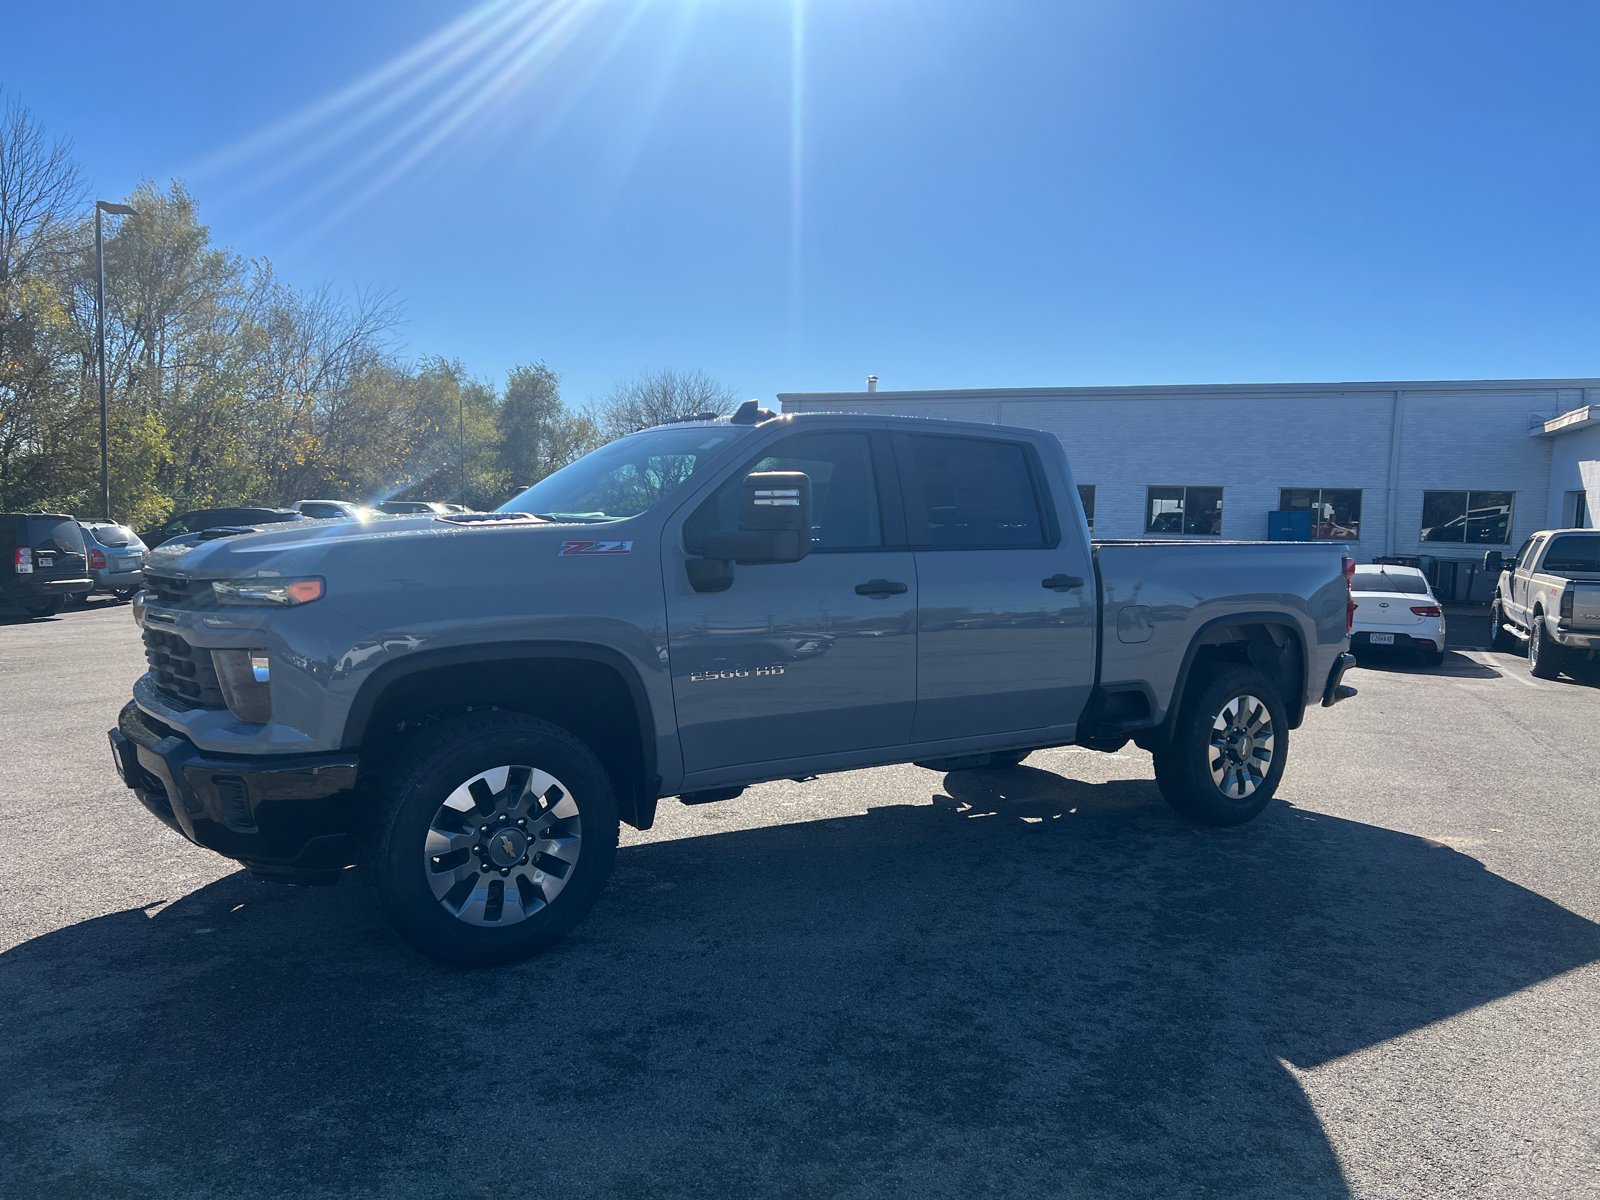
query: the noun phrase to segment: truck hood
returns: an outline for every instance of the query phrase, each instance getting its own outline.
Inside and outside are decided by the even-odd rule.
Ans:
[[[447,545],[454,547],[463,539],[496,538],[513,528],[523,533],[564,531],[569,537],[575,529],[594,526],[560,525],[535,519],[458,522],[431,515],[387,517],[366,522],[333,520],[264,527],[256,532],[181,544],[165,543],[146,554],[145,569],[155,572],[175,572],[195,578],[235,578],[259,575],[315,575],[349,562],[379,559],[427,561]]]

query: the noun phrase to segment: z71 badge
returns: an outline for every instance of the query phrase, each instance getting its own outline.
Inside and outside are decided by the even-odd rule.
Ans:
[[[629,540],[621,541],[586,541],[570,540],[562,543],[557,556],[624,554],[631,553],[633,542]]]

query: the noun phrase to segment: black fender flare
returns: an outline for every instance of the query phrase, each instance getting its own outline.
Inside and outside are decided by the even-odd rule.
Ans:
[[[1168,741],[1187,688],[1193,664],[1200,648],[1209,634],[1225,628],[1254,625],[1284,627],[1301,646],[1301,686],[1296,695],[1283,697],[1289,716],[1290,728],[1296,728],[1301,723],[1306,705],[1304,691],[1313,671],[1312,646],[1292,611],[1278,610],[1263,610],[1227,614],[1205,622],[1191,637],[1175,680],[1170,700],[1162,721],[1151,730],[1156,743],[1163,744]]]
[[[406,677],[435,669],[477,663],[504,663],[508,661],[571,660],[596,662],[613,670],[623,681],[632,699],[643,761],[642,802],[652,809],[659,793],[658,749],[650,699],[636,667],[619,651],[600,644],[549,640],[523,640],[506,642],[476,643],[412,651],[379,665],[362,683],[346,715],[340,748],[359,750],[381,697],[393,685]]]

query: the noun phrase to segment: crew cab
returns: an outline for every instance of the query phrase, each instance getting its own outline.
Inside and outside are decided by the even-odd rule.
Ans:
[[[757,782],[910,761],[941,771],[1012,766],[1033,749],[1071,744],[1112,752],[1132,740],[1153,753],[1159,790],[1177,811],[1196,822],[1232,826],[1256,816],[1272,797],[1305,710],[1347,697],[1350,561],[1336,545],[1159,540],[1091,543],[1068,459],[1054,436],[1033,430],[919,419],[820,414],[774,416],[751,401],[731,417],[673,422],[610,443],[525,490],[495,513],[401,516],[371,525],[313,523],[153,550],[135,606],[150,664],[110,736],[121,777],[151,812],[189,839],[243,862],[258,878],[325,884],[359,862],[399,931],[428,954],[463,963],[507,961],[538,951],[573,927],[595,901],[614,861],[619,821],[648,829],[663,796],[698,803],[729,799]]]
[[[1597,673],[1600,644],[1600,531],[1568,529],[1541,531],[1528,539],[1508,566],[1497,551],[1485,554],[1484,570],[1499,575],[1495,597],[1491,604],[1492,645],[1502,651],[1525,650],[1531,675],[1555,680],[1562,672],[1589,678]]]

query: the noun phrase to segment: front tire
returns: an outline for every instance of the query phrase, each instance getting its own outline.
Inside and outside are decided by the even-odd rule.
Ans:
[[[1563,649],[1548,639],[1544,615],[1536,611],[1528,641],[1528,662],[1530,674],[1539,679],[1554,680],[1560,675],[1562,667]]]
[[[518,961],[548,948],[578,924],[598,899],[614,864],[618,835],[617,805],[609,776],[591,750],[570,733],[550,723],[512,712],[467,713],[429,728],[385,778],[363,863],[385,912],[401,936],[428,956],[458,965],[483,966]]]
[[[1183,701],[1171,743],[1154,754],[1157,786],[1171,807],[1190,820],[1213,826],[1239,825],[1257,816],[1270,801],[1281,778],[1288,749],[1288,719],[1275,686],[1260,672],[1247,667],[1223,666]]]
[[[1499,600],[1492,603],[1490,612],[1491,626],[1491,649],[1504,653],[1514,653],[1517,649],[1516,640],[1504,627],[1505,618]]]

